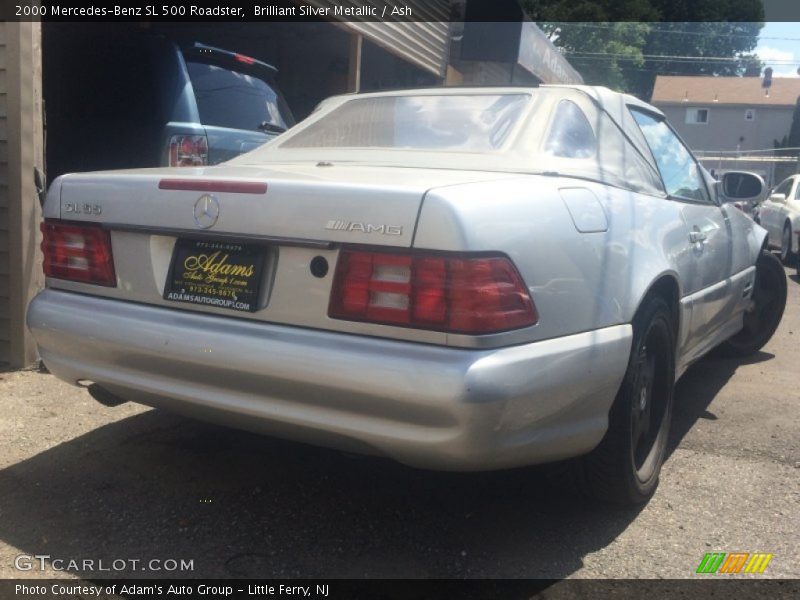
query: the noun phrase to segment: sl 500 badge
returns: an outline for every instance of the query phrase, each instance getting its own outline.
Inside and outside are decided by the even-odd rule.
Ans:
[[[102,208],[100,205],[85,203],[83,204],[67,202],[63,204],[63,209],[64,213],[95,215],[100,215],[102,212]]]

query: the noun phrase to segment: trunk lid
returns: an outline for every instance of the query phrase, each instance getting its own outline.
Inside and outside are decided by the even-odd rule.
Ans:
[[[194,204],[206,193],[214,194],[219,204],[218,220],[208,231],[286,239],[365,243],[376,245],[410,246],[417,215],[425,191],[434,186],[465,182],[463,174],[413,169],[381,169],[379,176],[374,168],[298,166],[230,167],[134,170],[67,175],[62,184],[60,203],[60,218],[90,221],[154,231],[165,230],[200,230],[194,218]],[[265,194],[213,192],[199,190],[159,189],[159,182],[165,179],[200,181],[263,182],[268,186]],[[81,210],[86,203],[91,205],[88,211]]]
[[[341,243],[410,248],[424,196],[431,188],[505,178],[513,175],[483,172],[408,168],[313,164],[273,164],[267,167],[230,165],[173,169],[166,168],[67,175],[54,182],[45,207],[45,216],[64,220],[100,223],[110,230],[117,287],[107,287],[49,278],[49,286],[110,298],[247,319],[439,343],[445,343],[445,334],[332,319],[326,316],[332,281]],[[253,312],[168,300],[171,263],[181,240],[224,240],[259,246],[265,254],[257,308]],[[198,222],[196,206],[206,194],[214,197],[217,205],[213,223]],[[266,184],[266,193],[215,191],[203,191],[203,187],[219,188],[221,184]],[[321,276],[310,268],[311,262],[324,260],[328,270]],[[162,189],[164,180],[172,182],[169,186],[193,189]]]

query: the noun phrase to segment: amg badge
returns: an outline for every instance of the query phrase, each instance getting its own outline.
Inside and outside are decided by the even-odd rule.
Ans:
[[[376,224],[357,222],[352,222],[336,220],[330,220],[325,224],[325,229],[330,230],[367,233],[377,233],[385,235],[390,235],[397,236],[402,235],[402,226],[398,225]]]

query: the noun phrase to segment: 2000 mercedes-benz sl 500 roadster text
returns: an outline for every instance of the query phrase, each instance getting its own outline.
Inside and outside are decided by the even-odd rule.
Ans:
[[[264,146],[219,166],[68,174],[53,182],[44,205],[43,244],[47,288],[32,301],[27,319],[47,368],[65,381],[87,384],[101,401],[131,400],[242,428],[354,451],[387,455],[408,464],[441,469],[493,469],[566,460],[589,492],[614,501],[641,502],[654,491],[665,452],[675,381],[691,363],[721,344],[726,352],[745,355],[761,349],[778,326],[786,299],[786,277],[777,259],[765,251],[765,230],[723,201],[760,195],[764,182],[749,173],[728,173],[719,184],[706,174],[655,107],[603,88],[542,85],[536,88],[452,88],[342,96],[324,101],[308,119]]]

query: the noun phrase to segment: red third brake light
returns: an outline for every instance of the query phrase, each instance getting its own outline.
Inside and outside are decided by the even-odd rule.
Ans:
[[[467,334],[489,334],[534,325],[538,320],[538,315],[527,289],[516,269],[508,258],[503,256],[476,256],[410,252],[359,251],[344,249],[339,256],[331,296],[328,314],[333,318],[386,324]]]
[[[83,282],[112,287],[116,286],[116,280],[109,232],[94,224],[90,225],[66,224],[47,220],[40,225],[43,236],[41,247],[44,256],[43,269],[46,276],[61,279]]]
[[[268,186],[266,182],[231,181],[223,180],[187,179],[161,179],[158,184],[159,189],[170,190],[219,192],[230,193],[257,194],[266,194]]]
[[[236,53],[238,54],[234,54],[235,61],[236,60],[247,65],[251,65],[255,63],[255,59],[248,56],[243,55]]]

